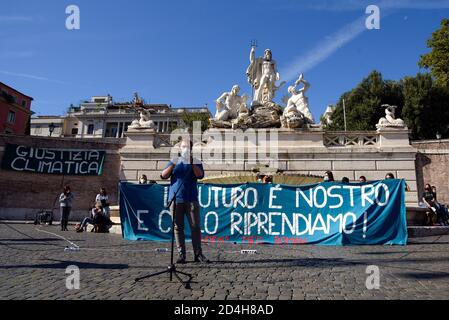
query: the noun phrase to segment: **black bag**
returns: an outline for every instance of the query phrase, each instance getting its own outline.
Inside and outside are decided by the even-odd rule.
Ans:
[[[37,213],[36,214],[34,223],[35,225],[48,223],[48,225],[52,225],[53,219],[53,212],[51,211],[46,211],[42,210]]]
[[[109,203],[106,202],[106,200],[101,200],[101,204],[103,208],[109,207]]]
[[[441,205],[441,209],[443,213],[443,217],[447,220],[449,220],[449,211],[446,205]]]
[[[93,219],[93,224],[96,225],[104,223],[105,217],[102,213],[97,212],[94,216]]]

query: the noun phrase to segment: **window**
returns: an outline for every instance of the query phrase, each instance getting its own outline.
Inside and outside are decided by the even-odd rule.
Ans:
[[[72,128],[71,134],[73,135],[77,135],[78,133],[78,128]]]
[[[89,124],[88,126],[87,133],[88,135],[92,135],[94,132],[94,124]]]
[[[15,102],[15,97],[14,97],[8,93],[8,91],[1,89],[1,95],[6,101],[6,102],[11,104]]]
[[[7,121],[9,123],[15,123],[15,116],[16,116],[14,111],[9,111]]]
[[[104,137],[109,137],[116,138],[118,133],[118,123],[107,123],[105,132]]]
[[[27,104],[26,100],[22,100],[22,107],[25,107],[26,109]]]
[[[119,123],[118,136],[119,138],[123,137],[123,135],[124,125],[121,123]]]

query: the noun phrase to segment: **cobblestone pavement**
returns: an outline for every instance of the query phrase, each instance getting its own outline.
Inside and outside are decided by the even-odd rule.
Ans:
[[[190,262],[178,269],[193,274],[191,289],[186,289],[176,281],[168,282],[168,274],[134,283],[135,277],[166,269],[170,259],[170,252],[157,252],[156,248],[169,248],[169,243],[124,241],[119,235],[109,234],[62,232],[55,226],[36,226],[28,224],[0,224],[0,299],[203,299],[288,299],[449,299],[449,235],[411,239],[409,246],[355,246],[341,247],[319,246],[277,246],[267,245],[249,246],[230,244],[203,244],[204,254],[213,262],[206,265]],[[66,267],[76,265],[80,270],[80,290],[70,290],[66,289]],[[366,286],[367,275],[366,268],[370,265],[378,265],[380,272],[380,289],[368,290]],[[69,243],[56,235],[61,235],[81,247],[80,251],[63,251]],[[257,249],[257,255],[241,255],[240,249]],[[188,251],[188,258],[192,259],[192,252]]]

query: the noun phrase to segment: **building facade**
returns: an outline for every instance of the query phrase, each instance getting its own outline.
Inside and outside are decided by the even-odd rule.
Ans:
[[[57,137],[64,137],[64,131],[65,117],[61,116],[38,116],[31,118],[30,131],[30,135],[35,136],[50,137],[48,136]]]
[[[90,101],[82,102],[79,107],[71,106],[66,115],[61,117],[43,116],[31,119],[31,135],[40,136],[49,136],[49,128],[52,124],[56,127],[52,136],[64,137],[85,138],[122,138],[127,130],[132,121],[139,118],[139,110],[144,109],[150,114],[150,119],[155,123],[155,132],[165,133],[169,133],[177,127],[183,125],[183,115],[187,113],[206,113],[210,118],[211,114],[207,107],[191,108],[173,108],[166,104],[148,104],[132,102],[117,103],[113,101],[112,96],[93,96]]]
[[[0,83],[0,133],[23,135],[29,134],[29,124],[31,113],[31,105],[33,98],[28,96],[9,86],[1,82]]]

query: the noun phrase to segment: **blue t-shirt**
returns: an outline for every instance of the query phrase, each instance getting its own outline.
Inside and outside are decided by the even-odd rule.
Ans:
[[[197,180],[204,178],[204,170],[202,165],[200,162],[194,161],[195,165],[200,168],[202,172],[202,176],[198,178],[195,175],[193,171],[192,165],[187,162],[183,157],[179,157],[177,163],[173,169],[171,175],[171,180],[169,192],[169,196],[168,200],[170,203],[175,193],[178,189],[176,200],[178,203],[191,202],[199,201],[198,200]],[[171,160],[164,169],[164,170],[174,163]]]

